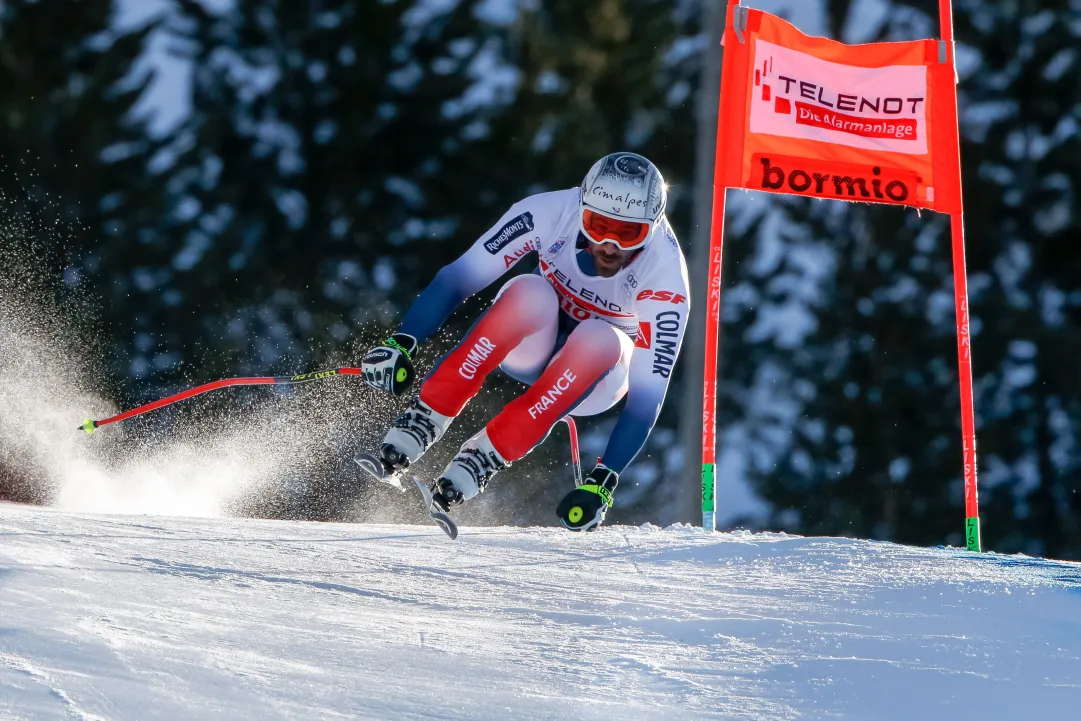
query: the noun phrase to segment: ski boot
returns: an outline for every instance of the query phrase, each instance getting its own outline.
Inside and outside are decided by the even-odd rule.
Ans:
[[[482,492],[493,475],[501,470],[507,468],[510,464],[502,458],[489,441],[486,430],[483,430],[466,442],[438,479],[429,486],[433,503],[445,512]]]
[[[418,460],[433,445],[442,437],[454,418],[437,413],[418,397],[414,398],[409,408],[395,420],[385,437],[378,455],[366,452],[358,452],[354,459],[359,466],[378,480],[403,490],[398,477],[399,472]]]

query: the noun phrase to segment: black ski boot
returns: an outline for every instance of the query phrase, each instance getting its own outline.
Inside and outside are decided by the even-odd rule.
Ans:
[[[440,479],[431,483],[429,489],[432,496],[432,502],[441,510],[445,513],[449,511],[452,506],[460,505],[464,500],[463,494],[455,488],[452,482],[444,478]]]

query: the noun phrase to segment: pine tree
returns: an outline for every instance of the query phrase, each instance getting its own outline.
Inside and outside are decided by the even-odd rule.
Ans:
[[[31,191],[32,187],[56,197],[63,217],[76,219],[86,231],[69,240],[77,245],[55,255],[59,262],[82,257],[83,268],[73,269],[69,278],[96,272],[108,259],[110,241],[100,242],[99,237],[114,238],[126,233],[132,221],[127,211],[145,205],[155,191],[138,183],[142,167],[155,145],[145,137],[145,124],[130,114],[150,78],[137,76],[132,67],[145,45],[153,25],[122,35],[113,28],[112,4],[107,0],[72,1],[68,2],[9,2],[0,7],[0,66],[4,87],[0,99],[0,116],[6,129],[0,141],[0,153],[6,169],[1,182],[11,196]]]
[[[7,343],[33,332],[38,342],[56,341],[47,352],[75,351],[67,366],[88,370],[96,364],[87,357],[113,348],[112,323],[127,310],[123,302],[97,303],[101,297],[115,301],[117,262],[137,234],[139,223],[154,218],[162,187],[142,170],[157,145],[145,135],[145,122],[133,113],[149,79],[135,65],[155,24],[129,32],[116,29],[113,5],[107,0],[35,2],[16,0],[0,5],[0,181],[0,319]],[[0,496],[9,495],[20,500],[42,500],[48,492],[48,479],[41,466],[40,449],[7,439],[0,448]],[[63,381],[72,385],[86,379],[74,378]]]
[[[463,93],[467,80],[455,71],[478,53],[470,2],[428,16],[423,4],[329,1],[306,3],[241,2],[220,16],[197,2],[183,1],[176,27],[193,70],[193,109],[185,129],[188,151],[176,161],[172,204],[177,222],[159,242],[158,263],[167,262],[177,303],[153,299],[148,311],[154,331],[175,333],[199,378],[230,371],[302,367],[349,340],[365,324],[389,325],[406,299],[418,290],[421,263],[410,260],[426,239],[455,231],[469,184],[449,179],[465,149],[458,137],[471,118],[449,118],[440,109]]]
[[[1075,367],[1081,344],[1081,270],[1076,251],[1081,232],[1076,200],[1081,184],[1081,88],[1077,48],[1081,39],[1081,5],[1075,0],[1049,0],[1002,3],[990,12],[985,6],[967,0],[958,4],[958,37],[979,53],[962,87],[962,128],[966,138],[966,228],[983,269],[973,306],[981,331],[974,339],[974,352],[985,353],[976,405],[981,421],[980,443],[982,503],[988,546],[997,550],[1030,552],[1058,557],[1081,558],[1081,526],[1076,519],[1081,502],[1077,494],[1081,470],[1075,455],[1081,426],[1081,383]]]

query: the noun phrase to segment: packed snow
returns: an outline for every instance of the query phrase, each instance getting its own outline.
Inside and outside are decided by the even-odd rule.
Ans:
[[[1081,703],[1081,564],[843,539],[740,533],[707,535],[692,527],[607,527],[596,533],[574,534],[551,528],[465,528],[454,543],[434,527],[79,514],[0,503],[0,719],[649,719],[670,718],[781,719],[1016,719],[1074,716]]]

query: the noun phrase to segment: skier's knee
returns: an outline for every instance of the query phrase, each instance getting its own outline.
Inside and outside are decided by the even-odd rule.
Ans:
[[[523,275],[513,279],[505,285],[496,302],[506,297],[508,301],[517,303],[533,312],[537,312],[549,307],[554,311],[558,310],[558,297],[555,291],[547,280],[537,275]]]
[[[609,365],[615,365],[623,356],[625,343],[621,342],[620,335],[626,335],[606,322],[592,317],[580,323],[571,334],[567,344],[572,345],[584,352],[602,359]]]
[[[517,276],[503,286],[495,300],[493,310],[497,306],[505,310],[511,310],[518,318],[519,322],[523,324],[527,334],[558,321],[559,301],[554,289],[544,278],[534,275]]]

